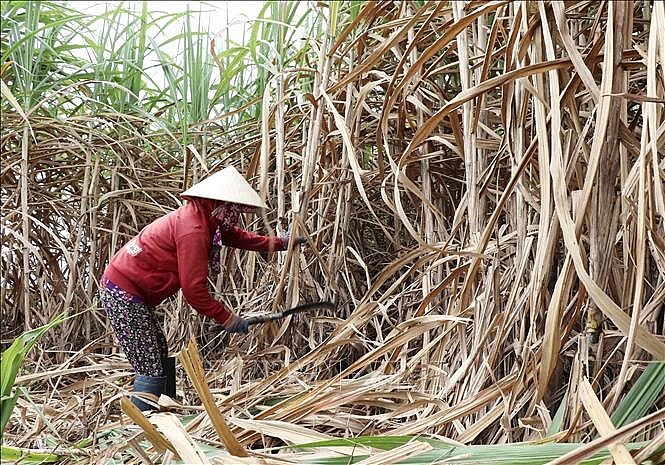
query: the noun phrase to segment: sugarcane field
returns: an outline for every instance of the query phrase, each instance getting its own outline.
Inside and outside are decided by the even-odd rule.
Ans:
[[[18,464],[421,465],[656,465],[665,463],[665,2],[656,0],[564,1],[559,0],[87,1],[0,1],[1,164],[0,171],[1,462]]]

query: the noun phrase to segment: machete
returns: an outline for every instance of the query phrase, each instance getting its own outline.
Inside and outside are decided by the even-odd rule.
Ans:
[[[281,319],[294,314],[315,309],[324,308],[331,309],[335,308],[335,303],[323,301],[325,302],[307,303],[279,312],[269,314],[253,316],[246,319],[248,326],[263,323],[270,321]]]

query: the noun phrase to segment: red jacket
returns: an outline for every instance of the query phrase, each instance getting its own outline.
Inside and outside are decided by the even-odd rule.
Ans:
[[[223,305],[211,296],[207,284],[210,251],[217,221],[211,214],[217,203],[213,200],[192,198],[185,205],[155,221],[144,228],[116,253],[105,270],[104,275],[110,281],[129,293],[142,298],[147,305],[155,306],[181,289],[186,300],[197,311],[223,324],[231,315]],[[231,247],[255,251],[265,251],[286,250],[288,243],[283,238],[257,235],[236,227],[222,236],[222,243]]]

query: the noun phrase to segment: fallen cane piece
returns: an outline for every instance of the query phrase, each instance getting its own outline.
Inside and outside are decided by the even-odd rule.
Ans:
[[[227,425],[220,411],[215,403],[206,380],[201,360],[196,345],[195,339],[193,337],[186,347],[180,353],[180,358],[185,370],[196,390],[217,433],[227,449],[232,455],[240,457],[249,457],[248,453],[233,434]]]
[[[179,458],[180,458],[176,449],[170,441],[164,437],[142,412],[139,408],[134,405],[127,397],[123,397],[120,401],[121,408],[124,413],[127,414],[134,423],[143,429],[146,437],[160,453],[166,450],[169,450]]]

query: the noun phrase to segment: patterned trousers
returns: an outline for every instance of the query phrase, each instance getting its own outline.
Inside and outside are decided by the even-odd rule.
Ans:
[[[143,303],[131,301],[123,291],[101,287],[100,292],[100,302],[105,310],[119,342],[129,361],[137,374],[151,376],[164,376],[163,360],[168,357],[168,347],[161,323],[155,314],[154,308]]]

